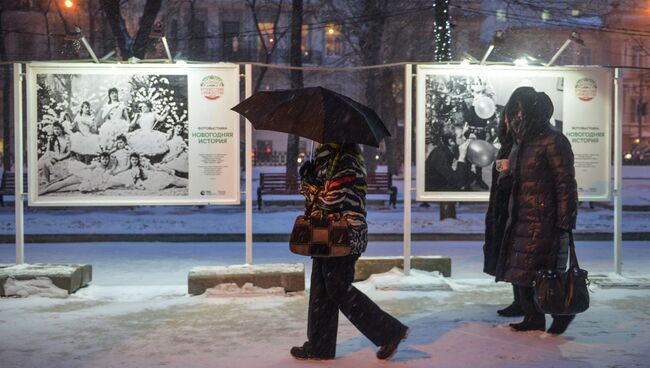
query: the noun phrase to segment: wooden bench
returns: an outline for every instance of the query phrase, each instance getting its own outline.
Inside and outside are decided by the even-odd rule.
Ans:
[[[1,179],[0,184],[0,206],[5,207],[4,200],[4,195],[15,195],[15,172],[4,172]],[[27,183],[27,174],[25,173],[23,177],[23,193],[27,193],[28,184]]]
[[[258,209],[262,210],[263,202],[263,194],[277,194],[286,195],[299,194],[301,182],[298,176],[294,182],[288,182],[285,174],[281,173],[260,173],[260,183],[257,192],[257,197]],[[367,183],[368,189],[367,194],[385,194],[389,195],[389,205],[395,208],[397,197],[397,188],[392,185],[392,176],[387,173],[370,173],[367,177]]]

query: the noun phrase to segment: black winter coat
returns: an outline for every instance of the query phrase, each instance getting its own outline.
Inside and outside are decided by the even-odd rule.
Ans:
[[[553,268],[565,269],[567,254],[566,243],[558,241],[560,235],[575,228],[578,204],[577,185],[575,180],[574,157],[570,143],[564,135],[547,124],[518,142],[518,146],[514,147],[509,158],[510,166],[513,173],[513,184],[509,204],[508,219],[503,243],[504,247],[497,265],[496,280],[504,280],[521,286],[531,286],[537,270]]]
[[[490,190],[489,204],[485,221],[486,226],[485,233],[485,242],[483,246],[484,256],[484,267],[483,272],[495,276],[498,262],[500,255],[504,233],[508,218],[508,202],[510,197],[512,186],[512,175],[509,173],[499,173],[496,169],[496,162],[492,168],[492,184]],[[498,155],[507,157],[507,154],[500,151]],[[511,152],[508,148],[507,153]]]

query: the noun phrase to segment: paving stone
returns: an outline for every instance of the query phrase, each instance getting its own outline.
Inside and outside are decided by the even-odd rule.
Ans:
[[[86,264],[55,264],[37,263],[35,264],[25,264],[0,267],[0,296],[5,296],[4,285],[8,277],[12,277],[17,280],[30,280],[39,277],[46,277],[50,279],[54,285],[61,289],[67,290],[70,295],[86,285],[92,280],[92,265]]]
[[[361,257],[357,262],[355,268],[355,281],[362,281],[368,279],[372,274],[385,273],[395,267],[403,268],[403,257]],[[417,256],[411,258],[411,268],[430,272],[437,271],[446,277],[451,277],[451,258],[443,256]]]
[[[295,264],[277,264],[255,265],[217,266],[204,266],[192,268],[188,276],[188,293],[192,295],[199,295],[204,293],[206,289],[214,287],[217,285],[227,283],[234,283],[241,287],[247,283],[251,283],[255,286],[261,288],[282,287],[288,292],[301,291],[305,289],[305,272],[303,263],[297,263]]]

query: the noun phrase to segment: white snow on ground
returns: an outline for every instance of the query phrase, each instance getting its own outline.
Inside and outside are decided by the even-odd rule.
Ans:
[[[237,207],[173,207],[101,208],[47,208],[29,209],[25,214],[25,234],[161,234],[175,233],[184,234],[225,233],[243,234],[245,230],[245,220],[243,208]],[[457,207],[458,218],[440,221],[437,205],[428,208],[414,207],[412,211],[412,233],[484,233],[486,204],[470,204],[464,203]],[[267,206],[261,212],[255,210],[253,216],[253,233],[288,234],[301,210],[300,206]],[[368,208],[368,221],[370,233],[403,233],[403,208],[391,209],[383,206]],[[613,210],[599,207],[590,210],[584,202],[579,210],[577,232],[613,232]],[[650,212],[632,211],[624,211],[623,216],[623,232],[646,232],[650,221]],[[10,235],[15,234],[15,217],[12,208],[0,208],[0,234]]]
[[[515,333],[506,324],[519,320],[498,317],[495,311],[511,301],[511,288],[481,273],[482,263],[481,242],[414,242],[413,255],[447,255],[452,257],[452,278],[445,280],[452,290],[430,290],[440,275],[415,270],[406,278],[396,269],[356,285],[381,306],[411,327],[412,333],[391,362],[378,363],[374,355],[376,348],[341,315],[336,360],[332,362],[305,362],[292,359],[287,350],[305,341],[308,297],[307,291],[286,295],[277,291],[246,287],[223,286],[198,297],[187,296],[187,274],[192,267],[206,264],[231,265],[244,263],[243,243],[207,243],[27,244],[26,259],[33,262],[91,263],[94,271],[92,284],[65,299],[39,298],[0,298],[0,360],[2,368],[153,367],[365,367],[378,365],[394,367],[639,367],[649,367],[650,315],[650,290],[602,289],[592,284],[592,306],[587,312],[578,316],[565,335],[558,337],[539,332]],[[613,261],[610,242],[581,242],[577,244],[581,265],[592,273],[610,273]],[[285,243],[255,243],[255,264],[304,262],[309,276],[309,259],[290,254]],[[624,274],[648,274],[650,248],[646,242],[624,242]],[[372,242],[367,252],[369,256],[400,255],[400,243]],[[13,245],[1,245],[0,264],[13,262]]]
[[[35,296],[55,298],[64,298],[68,297],[68,291],[59,288],[53,284],[50,278],[44,277],[36,277],[35,279],[25,280],[18,280],[12,277],[8,277],[3,286],[6,296],[15,296],[22,297]]]

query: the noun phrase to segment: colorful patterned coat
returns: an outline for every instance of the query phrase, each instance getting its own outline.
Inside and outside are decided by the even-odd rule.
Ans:
[[[359,146],[355,144],[320,144],[316,150],[313,161],[302,170],[302,180],[301,192],[305,197],[305,211],[311,210],[311,216],[319,216],[339,213],[346,219],[352,248],[351,253],[359,255],[366,250],[367,242],[367,229],[365,204],[367,191],[365,162]]]

